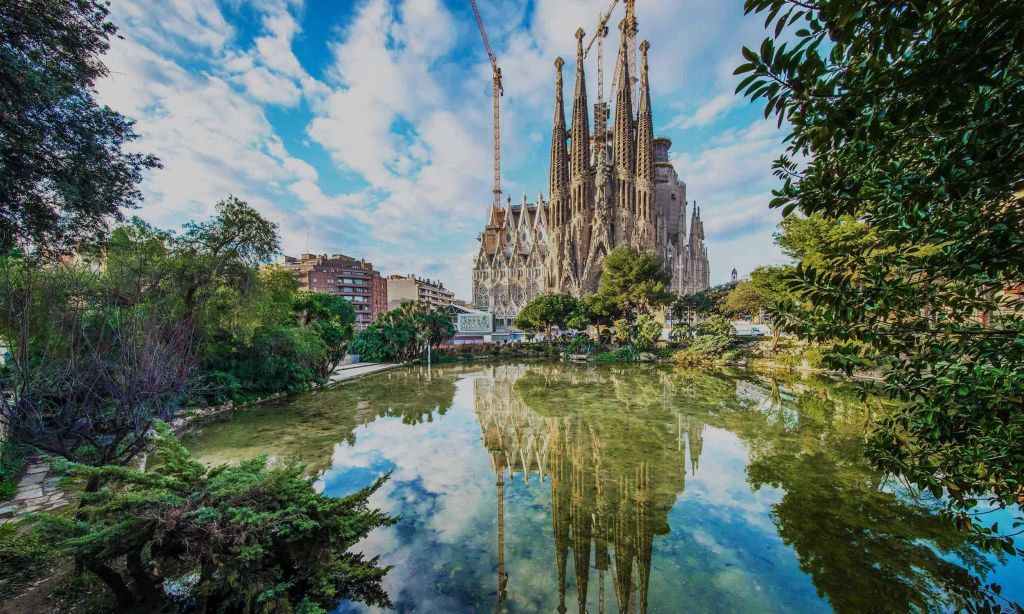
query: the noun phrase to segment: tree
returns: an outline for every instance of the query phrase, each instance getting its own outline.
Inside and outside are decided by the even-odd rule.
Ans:
[[[148,473],[125,468],[74,466],[70,474],[98,480],[108,485],[98,492],[84,495],[82,511],[76,518],[54,515],[44,517],[42,532],[86,569],[94,572],[113,592],[122,608],[139,606],[137,594],[145,605],[155,610],[173,606],[162,586],[172,581],[186,587],[191,609],[202,611],[327,611],[344,598],[386,607],[391,603],[379,582],[389,569],[380,567],[377,560],[349,550],[375,528],[392,525],[397,520],[369,506],[368,499],[388,477],[346,497],[334,498],[319,494],[301,466],[269,466],[265,455],[233,465],[208,468],[194,460],[165,424],[158,424],[153,442],[160,464]],[[115,571],[114,560],[124,557],[125,573]]]
[[[380,314],[367,329],[356,334],[349,351],[360,356],[360,360],[379,362],[410,359],[416,356],[421,350],[429,350],[429,346],[444,342],[454,336],[455,328],[448,314],[440,309],[431,311],[411,301],[403,304],[401,308]]]
[[[146,434],[156,419],[168,419],[179,402],[188,395],[195,381],[194,322],[175,314],[158,284],[142,283],[134,290],[110,285],[111,278],[85,263],[60,263],[42,267],[26,256],[18,253],[0,260],[0,335],[13,350],[13,360],[0,376],[0,386],[7,394],[0,395],[0,419],[12,440],[71,460],[92,465],[125,464],[146,445]]]
[[[525,332],[544,332],[549,340],[553,338],[553,328],[565,329],[569,328],[569,322],[575,318],[575,323],[579,323],[580,307],[580,301],[569,294],[560,293],[543,295],[534,298],[524,307],[514,321],[514,325]]]
[[[204,305],[206,300],[219,288],[226,285],[244,289],[253,285],[259,266],[268,262],[280,249],[277,224],[269,221],[244,201],[232,196],[216,203],[216,216],[205,222],[185,224],[185,234],[173,241],[176,252],[174,276],[183,298],[186,313],[191,314]]]
[[[721,313],[722,305],[727,295],[733,287],[731,283],[717,286],[689,295],[680,296],[672,305],[671,310],[674,319],[679,320],[691,321],[712,315]]]
[[[879,420],[870,443],[870,456],[879,465],[938,495],[946,492],[951,512],[962,526],[971,527],[985,545],[1013,550],[1009,536],[971,522],[979,499],[1010,507],[1024,499],[1024,413],[1021,408],[1024,379],[1024,299],[1018,290],[1024,275],[1024,124],[1024,35],[1014,25],[1024,20],[1024,5],[1015,1],[894,3],[880,0],[746,0],[747,12],[766,12],[774,34],[756,51],[745,49],[739,89],[753,99],[765,98],[765,114],[788,124],[787,151],[773,166],[782,183],[771,202],[788,216],[798,212],[832,232],[863,225],[865,234],[853,233],[857,249],[825,243],[793,273],[793,288],[804,302],[782,312],[787,328],[810,340],[836,343],[833,362],[848,370],[876,357],[887,363],[885,388],[898,405]]]
[[[413,316],[413,321],[417,332],[416,339],[426,349],[428,364],[431,360],[431,349],[434,345],[446,342],[456,334],[456,328],[449,314],[442,308],[418,313]]]
[[[618,247],[608,254],[604,260],[597,294],[605,301],[613,305],[623,314],[632,318],[642,313],[651,315],[657,308],[668,305],[674,297],[669,290],[671,276],[664,264],[654,253],[640,251],[630,247]]]
[[[741,280],[736,285],[726,296],[722,306],[722,311],[732,316],[745,316],[754,319],[759,319],[761,309],[765,307],[760,296],[752,283],[747,280]]]
[[[356,319],[355,309],[351,302],[343,297],[335,294],[310,292],[298,292],[294,307],[301,326],[308,326],[322,339],[326,347],[324,359],[317,369],[319,377],[326,378],[337,368],[347,352],[348,346],[354,334],[354,326]]]
[[[0,250],[6,252],[17,244],[34,254],[65,254],[107,229],[110,222],[120,218],[122,209],[134,207],[142,198],[137,186],[146,170],[160,166],[155,157],[122,150],[137,137],[132,122],[95,100],[94,83],[108,73],[101,60],[117,30],[107,19],[109,12],[106,3],[93,0],[8,0],[0,4]]]

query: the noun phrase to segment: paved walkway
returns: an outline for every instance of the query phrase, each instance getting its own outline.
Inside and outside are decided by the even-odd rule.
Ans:
[[[51,511],[69,504],[67,493],[60,486],[61,475],[51,475],[49,463],[39,457],[29,457],[26,470],[18,485],[17,492],[12,500],[0,503],[0,524],[19,521],[21,515],[41,511]]]
[[[335,371],[328,379],[328,385],[334,385],[359,378],[368,375],[381,372],[400,367],[402,365],[398,363],[370,363],[366,362],[340,366]]]

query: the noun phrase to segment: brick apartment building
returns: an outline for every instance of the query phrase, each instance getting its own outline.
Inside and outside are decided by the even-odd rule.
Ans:
[[[434,309],[451,305],[455,300],[454,293],[446,289],[442,282],[419,278],[411,274],[407,276],[392,275],[387,278],[388,293],[388,311],[398,309],[402,303],[411,301],[416,302],[429,309]]]
[[[302,289],[339,295],[352,302],[356,312],[356,330],[364,330],[381,313],[387,312],[387,283],[366,259],[359,260],[342,254],[326,255],[302,254],[298,257],[281,256],[277,264],[283,268],[292,272]]]

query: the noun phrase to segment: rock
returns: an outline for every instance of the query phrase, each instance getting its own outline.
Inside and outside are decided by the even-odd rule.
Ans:
[[[33,474],[27,474],[23,477],[19,483],[19,488],[23,488],[27,486],[38,484],[42,483],[46,475],[46,471],[42,472],[38,472]]]
[[[0,508],[0,518],[9,518],[13,517],[16,511],[15,506],[11,505],[6,505]]]
[[[31,486],[22,490],[20,488],[15,497],[15,501],[23,501],[36,498],[42,496],[42,488],[39,486]]]
[[[639,362],[656,362],[657,358],[653,353],[644,352],[639,354],[637,358]]]
[[[569,357],[571,361],[578,362],[585,362],[589,361],[591,357],[586,354],[573,354]]]
[[[31,475],[41,473],[45,474],[49,470],[49,466],[45,464],[37,464],[29,467],[25,472],[26,475]]]

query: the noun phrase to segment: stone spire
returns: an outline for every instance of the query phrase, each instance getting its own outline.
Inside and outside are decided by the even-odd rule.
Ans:
[[[631,77],[628,64],[627,37],[626,32],[627,24],[623,21],[621,27],[622,33],[619,53],[615,116],[613,132],[613,155],[615,171],[615,192],[616,204],[615,241],[619,244],[626,243],[631,239],[632,223],[635,207],[635,145],[631,95]]]
[[[590,134],[584,62],[583,40],[585,33],[581,27],[576,33],[577,43],[575,88],[571,132],[570,173],[572,188],[572,212],[574,216],[588,206],[588,192],[587,188],[590,178]]]
[[[636,155],[636,205],[638,226],[636,237],[637,246],[646,249],[653,249],[655,241],[654,230],[654,202],[655,180],[654,141],[653,124],[648,73],[648,51],[651,45],[645,39],[640,46],[642,57],[639,92],[638,114],[636,132],[637,136]]]
[[[550,168],[550,182],[549,187],[552,212],[552,226],[557,228],[567,223],[568,219],[568,189],[569,179],[568,156],[566,148],[566,142],[567,138],[563,99],[563,84],[562,69],[565,61],[559,56],[555,61],[556,73],[556,84],[553,127],[552,132]]]

